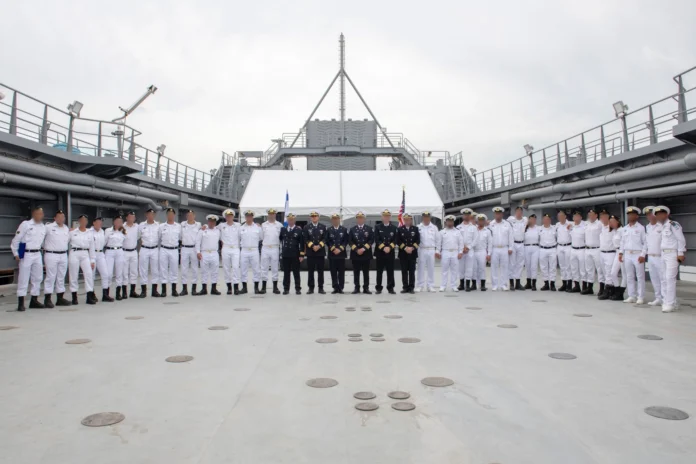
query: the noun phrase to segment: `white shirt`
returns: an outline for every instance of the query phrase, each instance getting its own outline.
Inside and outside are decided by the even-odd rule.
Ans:
[[[258,249],[258,245],[262,238],[262,229],[258,224],[254,223],[250,225],[244,222],[240,229],[240,242],[242,248],[249,248]]]
[[[566,245],[571,244],[572,239],[571,238],[571,233],[567,227],[570,223],[566,220],[564,223],[558,222],[554,226],[556,230],[556,238],[557,244],[562,245]]]
[[[279,238],[282,227],[281,223],[277,221],[272,222],[266,221],[261,225],[262,231],[262,236],[263,246],[277,246],[281,243]]]
[[[498,222],[494,220],[488,226],[492,235],[492,246],[495,248],[508,248],[508,250],[512,249],[514,243],[513,226],[507,221]]]
[[[539,245],[542,247],[553,247],[557,245],[557,229],[553,224],[547,227],[542,225],[539,229]]]
[[[619,227],[619,228],[613,231],[612,239],[613,245],[615,249],[619,249],[620,248],[623,234],[623,227]]]
[[[649,255],[655,255],[659,256],[661,253],[661,249],[662,231],[663,225],[658,222],[655,225],[649,224],[646,227],[647,251]]]
[[[593,222],[587,221],[585,228],[585,245],[588,247],[600,247],[600,236],[602,229],[603,225],[598,219]]]
[[[615,231],[610,229],[609,225],[604,226],[603,224],[600,235],[600,251],[608,251],[615,250],[616,248],[613,243],[613,239]]]
[[[430,224],[426,225],[422,223],[418,225],[418,228],[420,236],[420,249],[425,248],[432,248],[439,249],[439,244],[440,238],[439,231],[436,225],[431,222]]]
[[[103,252],[104,248],[105,238],[104,229],[101,229],[98,231],[93,227],[89,229],[92,233],[95,248],[95,252]]]
[[[621,245],[619,249],[620,253],[625,253],[628,251],[639,251],[641,257],[645,257],[647,253],[647,244],[645,228],[642,224],[636,222],[634,225],[628,224],[623,227],[623,231]]]
[[[531,226],[526,228],[524,235],[524,244],[526,245],[539,244],[539,230],[540,228],[536,226]]]
[[[460,232],[462,234],[464,246],[470,249],[473,249],[478,236],[477,231],[477,226],[473,224],[469,223],[462,223],[457,226],[457,228]]]
[[[449,229],[445,228],[439,232],[440,238],[440,246],[439,251],[442,252],[444,251],[461,253],[464,247],[462,233],[461,235],[460,231],[454,228]]]
[[[570,228],[571,244],[573,248],[584,248],[586,244],[585,238],[586,234],[585,233],[586,224],[583,220],[579,224],[571,223]]]
[[[525,229],[528,221],[528,217],[522,217],[520,220],[513,216],[511,216],[506,219],[512,227],[513,233],[514,241],[519,242],[524,241],[525,235]]]
[[[140,236],[142,246],[151,247],[155,247],[159,246],[160,234],[159,223],[156,221],[151,224],[144,222],[140,223],[138,235]]]
[[[53,222],[45,226],[46,233],[43,246],[46,251],[67,251],[70,237],[69,236],[69,227],[65,225],[59,227],[57,223]]]
[[[231,225],[225,222],[218,225],[216,227],[220,232],[220,238],[223,243],[223,246],[226,247],[236,248],[240,247],[241,239],[241,225],[235,221]]]
[[[490,229],[485,226],[482,228],[477,227],[477,240],[474,246],[475,251],[485,251],[487,255],[491,255],[492,249],[492,237]]]
[[[684,256],[686,249],[686,243],[681,226],[676,221],[667,220],[663,225],[662,232],[661,249],[663,252],[669,250],[677,250],[678,256]]]
[[[25,243],[25,250],[38,250],[42,248],[46,233],[46,226],[41,222],[37,223],[30,219],[22,222],[17,230],[15,235],[11,243],[11,249],[14,256],[18,256],[19,245],[20,243]]]
[[[160,224],[159,228],[160,240],[162,246],[171,248],[176,247],[178,248],[182,233],[182,228],[180,223],[173,223],[171,224],[167,222]]]
[[[204,230],[199,230],[197,234],[195,249],[196,253],[209,252],[217,252],[221,235],[221,231],[217,228],[207,228]]]
[[[106,229],[104,233],[105,237],[105,248],[115,248],[122,247],[126,237],[122,231],[115,231],[113,227],[111,227]]]
[[[186,246],[195,246],[198,232],[201,228],[201,222],[194,222],[193,224],[189,224],[187,220],[180,223],[181,227],[181,236],[182,244]]]
[[[123,247],[124,249],[133,250],[137,248],[137,244],[139,237],[139,226],[136,222],[131,226],[125,223],[124,222],[123,226],[126,231],[125,240],[124,238]]]
[[[70,232],[70,246],[71,250],[76,248],[81,249],[85,249],[89,251],[89,257],[91,262],[95,262],[95,258],[96,254],[95,249],[95,241],[94,237],[93,230],[87,228],[84,232],[77,228]]]

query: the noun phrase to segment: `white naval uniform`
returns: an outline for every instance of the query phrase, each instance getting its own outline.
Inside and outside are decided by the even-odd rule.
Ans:
[[[539,261],[542,279],[555,284],[557,273],[557,255],[558,251],[557,246],[557,228],[553,225],[546,227],[542,225],[539,229]],[[564,280],[571,280],[568,278]],[[568,245],[566,248],[570,248]]]
[[[139,236],[141,240],[141,246],[139,256],[139,272],[141,285],[153,284],[157,284],[159,280],[159,249],[160,235],[159,223],[155,220],[151,225],[145,221],[139,224]],[[148,281],[148,274],[152,275]]]
[[[613,275],[614,265],[620,246],[617,248],[615,237],[617,235],[621,236],[623,230],[611,230],[610,225],[603,225],[600,234],[600,255],[604,276],[604,283],[607,285],[619,286],[619,282],[615,282],[615,276]],[[620,237],[618,241],[620,244]]]
[[[261,262],[260,266],[261,272],[261,281],[268,281],[268,271],[270,265],[271,273],[271,278],[273,282],[278,282],[278,273],[280,250],[280,232],[283,226],[277,221],[272,222],[267,221],[262,224],[262,241]]]
[[[220,238],[222,242],[222,261],[225,278],[225,283],[240,284],[240,264],[241,230],[241,225],[236,222],[229,224],[225,222],[216,227],[220,232]]]
[[[181,223],[181,239],[182,243],[181,252],[181,283],[185,285],[189,283],[195,284],[198,282],[199,266],[199,262],[197,258],[197,254],[195,249],[198,232],[201,228],[201,222],[196,222],[189,224],[187,220]],[[188,279],[191,274],[192,278]]]
[[[524,235],[525,265],[527,279],[531,279],[536,280],[537,278],[539,263],[539,238],[540,226],[527,226]]]
[[[651,281],[655,295],[655,300],[656,304],[661,304],[663,300],[662,291],[662,267],[661,246],[662,224],[658,222],[655,225],[649,224],[646,227],[647,253],[647,258],[650,281]]]
[[[40,294],[41,284],[43,277],[43,263],[41,251],[46,233],[46,227],[42,222],[36,223],[31,219],[22,222],[16,232],[11,243],[11,250],[14,256],[17,257],[20,243],[25,243],[25,251],[24,256],[19,263],[19,271],[17,293],[18,298],[26,296],[30,279],[31,281],[31,296],[37,296]]]
[[[417,279],[416,288],[423,288],[427,290],[434,290],[434,275],[435,253],[439,246],[440,235],[437,226],[431,222],[427,226],[422,223],[418,225],[420,237],[420,245],[418,249],[417,272]],[[426,278],[426,271],[427,273],[427,281]]]
[[[104,245],[105,249],[104,253],[105,255],[108,275],[106,285],[102,282],[102,288],[110,289],[110,288],[113,279],[118,288],[126,284],[124,273],[125,255],[124,257],[123,244],[126,237],[122,231],[115,231],[113,227],[106,229],[104,233],[105,239]]]
[[[44,241],[44,261],[46,272],[44,283],[44,294],[47,296],[53,293],[61,293],[65,293],[65,279],[68,267],[68,260],[69,228],[67,225],[59,226],[54,222],[46,225],[46,235]]]
[[[91,265],[96,263],[95,243],[93,230],[87,228],[84,232],[77,228],[70,232],[70,247],[69,262],[70,292],[77,292],[79,285],[79,271],[82,270],[85,286],[85,291],[90,292],[94,291],[94,273]],[[100,273],[103,280],[105,275]]]
[[[571,249],[571,254],[570,265],[572,280],[579,283],[585,280],[586,273],[585,262],[585,229],[586,223],[582,221],[578,224],[570,223]]]
[[[597,281],[604,284],[604,269],[602,263],[600,247],[600,236],[603,225],[598,219],[593,222],[587,221],[585,227],[585,242],[586,246],[585,255],[585,270],[586,272],[585,279],[588,284],[594,284],[595,271],[597,274]]]
[[[615,255],[611,271],[610,279],[613,286],[626,288],[626,277],[625,264],[619,261],[619,253],[618,252],[613,255]],[[616,250],[620,249],[623,233],[623,227],[619,227],[614,233],[612,237],[613,245]],[[609,283],[606,276],[605,274],[605,283]],[[621,279],[619,279],[619,272],[621,272]]]
[[[477,240],[474,247],[474,254],[476,263],[473,276],[475,280],[486,280],[486,268],[487,256],[491,256],[492,250],[492,237],[491,232],[485,225],[482,229],[477,226]]]
[[[251,268],[253,275],[253,282],[260,282],[259,243],[262,238],[262,229],[258,224],[254,223],[250,225],[244,223],[240,229],[241,261],[241,282],[246,284],[248,277],[248,269]]]
[[[200,253],[202,255],[200,265],[201,283],[206,285],[210,282],[212,284],[216,284],[218,279],[219,259],[218,249],[221,236],[221,231],[216,228],[206,228],[205,230],[201,229],[197,233],[195,248],[196,254]]]
[[[509,222],[505,221],[498,222],[494,220],[488,226],[491,232],[492,238],[491,270],[492,290],[509,290],[507,280],[509,277],[508,268],[510,261],[508,251],[513,250],[514,242],[513,229]]]
[[[647,244],[645,227],[637,221],[634,225],[627,224],[623,229],[620,251],[623,255],[624,266],[626,271],[627,289],[629,298],[636,298],[641,300],[645,298],[645,264],[638,261],[640,257],[645,258],[647,251]],[[636,279],[638,284],[638,288],[636,293]]]
[[[458,262],[458,273],[459,279],[471,280],[473,277],[473,268],[475,260],[474,251],[473,252],[478,235],[477,230],[477,226],[471,223],[466,224],[462,223],[457,226],[457,230],[459,230],[462,235],[464,248],[468,248],[468,252],[463,252],[462,258]]]
[[[671,311],[677,309],[676,288],[676,283],[679,265],[678,256],[684,256],[686,251],[686,243],[681,226],[675,221],[668,220],[663,224],[662,231],[661,247],[662,261],[662,279],[663,311]]]
[[[438,251],[441,256],[442,277],[440,291],[444,291],[449,286],[453,291],[457,291],[458,269],[458,254],[462,252],[463,246],[463,237],[459,230],[452,228],[444,228],[439,232],[440,238],[440,245]]]
[[[105,237],[104,229],[103,228],[98,231],[93,228],[90,228],[93,237],[95,250],[95,267],[93,271],[93,281],[96,281],[96,275],[98,271],[99,273],[103,290],[109,289],[107,284],[110,278],[108,268],[104,251]]]
[[[558,263],[560,269],[561,279],[564,281],[573,280],[571,269],[571,254],[572,250],[571,243],[572,241],[570,232],[567,227],[571,223],[567,221],[565,223],[557,222],[554,226],[556,230],[556,239],[557,247],[556,251]]]
[[[526,252],[524,244],[525,236],[525,231],[528,219],[526,216],[519,220],[513,216],[511,216],[506,219],[512,227],[514,243],[512,246],[513,253],[509,257],[509,266],[508,270],[509,274],[509,279],[520,279],[522,274],[522,268],[524,268]]]
[[[159,259],[161,284],[174,284],[178,283],[179,249],[179,243],[181,239],[181,233],[182,229],[181,224],[176,222],[172,223],[165,222],[160,225],[160,254]]]
[[[137,246],[139,237],[139,226],[136,222],[131,226],[125,223],[122,225],[126,231],[126,233],[123,245],[124,256],[123,277],[123,284],[137,284],[139,271]]]

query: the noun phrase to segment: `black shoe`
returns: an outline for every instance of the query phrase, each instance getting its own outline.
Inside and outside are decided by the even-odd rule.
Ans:
[[[382,287],[375,287],[375,294],[379,295],[380,294],[382,293]]]
[[[267,284],[267,282],[265,281],[262,282],[262,287],[260,291],[258,292],[261,294],[266,294]]]
[[[147,294],[147,286],[145,285],[141,285],[141,293],[139,294],[139,298],[146,298]]]
[[[525,287],[526,290],[531,290],[532,286],[531,283],[531,279],[527,279]]]
[[[44,299],[44,303],[45,308],[52,309],[54,308],[54,305],[51,300],[51,295],[49,294],[50,295],[45,295]]]
[[[135,291],[136,286],[135,284],[131,284],[130,286],[130,290],[129,297],[132,298],[140,298],[140,295]]]
[[[258,282],[254,282],[254,294],[259,294],[261,293],[259,289],[259,284]]]
[[[344,294],[344,290],[342,288],[338,290],[339,295],[340,294]]]
[[[412,286],[410,289],[409,287],[408,293],[411,294],[415,294],[415,290]]]
[[[549,281],[545,281],[543,287],[539,290],[542,291],[549,291],[550,289]]]
[[[557,290],[560,291],[566,291],[567,287],[566,286],[566,281],[564,280],[562,280],[562,286]]]
[[[598,297],[603,294],[604,294],[605,290],[605,283],[600,282],[599,286]]]
[[[358,294],[360,293],[360,289],[359,287],[355,287],[354,292],[353,290],[352,294]]]
[[[221,292],[217,290],[217,286],[216,283],[213,283],[211,286],[211,290],[210,294],[213,295],[221,295]]]
[[[38,301],[38,297],[36,296],[32,296],[30,300],[29,308],[32,309],[44,309],[45,307],[43,304]]]
[[[550,281],[550,291],[551,291],[555,292],[556,290],[555,281]]]
[[[409,293],[409,289],[405,288],[404,288],[399,292],[402,294]]]
[[[526,289],[521,285],[520,280],[521,279],[516,279],[515,282],[515,290],[525,291],[524,290]]]
[[[618,301],[623,302],[624,298],[625,287],[614,287],[614,291],[612,296],[609,298],[613,301]]]
[[[99,302],[93,290],[92,292],[88,292],[86,296],[86,303],[90,305],[93,305]]]
[[[460,291],[464,290],[465,286],[464,279],[460,279],[459,283],[460,282],[458,287],[456,288]]]
[[[321,287],[318,289],[318,293],[321,294],[326,294],[326,293],[323,288],[324,287]]]
[[[109,290],[107,289],[102,291],[102,301],[105,302],[114,302],[114,299],[109,296]]]
[[[158,295],[158,296],[163,298],[167,296],[167,284],[162,284],[162,291],[160,295]]]
[[[71,305],[78,305],[79,301],[78,302],[78,297],[77,292],[72,292],[71,294],[72,298]]]
[[[363,294],[372,294],[372,291],[368,288],[370,287],[365,287],[363,290]]]
[[[235,295],[239,295],[240,293],[238,284],[234,284],[233,287],[233,294]]]
[[[241,289],[240,294],[247,294],[248,292],[247,284],[246,282],[242,284],[242,291]]]
[[[123,298],[121,292],[121,286],[117,286],[116,289],[116,295],[115,299],[118,301],[121,301]]]
[[[479,290],[483,291],[487,291],[487,289],[485,285],[486,285],[486,281],[487,280],[483,279],[481,281],[481,289]]]
[[[297,288],[299,289],[296,289],[296,295],[300,295],[302,294],[301,289]]]
[[[587,293],[587,282],[583,281],[582,284],[582,289],[580,293],[582,294],[580,295],[586,295]]]
[[[314,294],[314,288],[309,288],[309,290],[307,292],[308,295],[313,294]]]
[[[64,293],[58,293],[57,295],[56,306],[69,306],[72,304],[68,300],[64,298]]]
[[[475,291],[473,290],[477,290],[477,280],[471,280],[471,285],[470,290]]]
[[[584,294],[589,295],[594,295],[593,287],[593,283],[588,283],[587,286],[586,293]]]
[[[574,292],[573,291],[573,282],[572,280],[568,280],[567,282],[567,286],[565,292],[570,293]]]
[[[208,293],[207,288],[207,284],[202,284],[200,292],[194,293],[195,296],[200,296],[209,294]]]
[[[122,285],[121,288],[121,293],[122,299],[128,299],[127,287],[126,285]]]
[[[578,281],[573,281],[573,287],[571,291],[569,292],[574,293],[581,293],[580,284]]]
[[[226,286],[227,286],[227,290],[226,294],[228,295],[232,295],[233,291],[232,290],[232,283],[227,283]]]
[[[188,285],[186,284],[182,284],[182,290],[179,294],[179,296],[187,296],[188,294]],[[195,294],[195,290],[193,290],[194,292]]]
[[[537,291],[536,283],[537,281],[536,279],[532,279],[532,291]]]
[[[610,298],[613,295],[614,291],[614,287],[611,285],[606,284],[604,288],[604,292],[600,292],[598,295],[598,300],[606,300]]]
[[[336,289],[334,288],[331,293],[332,294],[337,294],[339,293],[338,289]]]
[[[289,289],[285,288],[284,289],[282,294],[284,295],[288,295],[289,293]]]
[[[151,287],[151,296],[154,297],[159,297],[163,296],[158,292],[158,286],[157,284],[153,284]],[[165,291],[166,293],[166,290]]]
[[[278,283],[277,281],[273,281],[273,293],[275,294],[279,294],[281,293],[278,287]]]
[[[396,293],[393,288],[388,288],[388,290],[387,290],[389,294],[396,294]]]
[[[17,311],[22,312],[26,310],[25,306],[24,305],[24,301],[25,297],[18,297],[18,302]]]
[[[471,280],[465,280],[465,292],[470,292],[472,290],[471,287]]]
[[[173,283],[172,286],[172,296],[175,297],[179,297],[180,295],[177,290],[177,284]]]

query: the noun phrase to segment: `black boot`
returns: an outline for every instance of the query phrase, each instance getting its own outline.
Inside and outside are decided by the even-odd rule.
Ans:
[[[197,284],[195,283],[191,285],[193,286],[192,287],[191,294],[194,295],[196,294]]]
[[[472,290],[471,287],[471,280],[466,280],[465,283],[465,292],[470,292]]]
[[[566,280],[562,280],[562,286],[557,290],[560,291],[566,291],[567,287],[566,286]]]
[[[290,294],[289,293],[289,288],[285,288],[284,286],[283,293],[281,294],[286,295]]]
[[[573,283],[574,285],[571,291],[571,293],[581,293],[580,285],[578,281],[574,281]]]
[[[181,296],[180,295],[177,290],[177,285],[178,284],[174,283],[172,285],[172,296],[175,297]]]
[[[609,298],[613,301],[621,301],[621,303],[624,299],[624,295],[625,287],[614,287],[614,291],[612,296]]]
[[[32,296],[30,300],[30,304],[29,307],[31,309],[44,309],[45,307],[43,304],[38,301],[38,297],[36,296]]]
[[[86,303],[90,305],[94,305],[94,304],[98,303],[99,300],[97,298],[93,290],[92,292],[88,292],[86,296]]]
[[[296,287],[296,295],[300,295],[302,294],[301,290],[302,289],[298,287],[297,289]]]
[[[139,298],[146,298],[147,294],[147,286],[145,285],[141,285],[141,293],[139,294]]]
[[[531,283],[531,279],[528,278],[526,282],[525,289],[526,290],[531,290],[532,287]]]
[[[139,298],[140,296],[136,291],[136,285],[134,284],[130,284],[130,288],[129,297],[132,298]]]
[[[360,293],[360,289],[359,286],[356,286],[353,291],[352,294],[358,294]]]
[[[486,291],[487,289],[485,285],[487,280],[483,279],[481,281],[481,291]]]
[[[599,291],[601,292],[598,294],[598,300],[606,300],[608,299],[613,295],[614,291],[614,287],[611,285],[607,284],[606,286],[605,284],[604,292]]]
[[[368,286],[364,286],[363,289],[363,294],[371,294],[373,293],[369,288]]]
[[[160,297],[164,297],[163,298],[167,296],[167,284],[162,284],[162,290],[161,294],[157,295]]]
[[[242,284],[242,291],[241,289],[240,294],[247,294],[248,292],[247,283],[245,282],[243,283]]]
[[[588,294],[588,287],[587,282],[583,281],[582,284],[582,289],[580,293],[582,294],[580,295],[584,295]]]
[[[310,287],[307,292],[308,296],[310,294],[314,294],[314,288],[312,287]]]
[[[273,293],[275,294],[279,294],[281,293],[278,287],[278,283],[277,281],[273,281]]]
[[[72,304],[68,300],[64,298],[64,293],[58,293],[57,295],[56,306],[69,306]]]
[[[320,286],[318,290],[318,293],[321,294],[326,294],[325,290]],[[393,293],[393,290],[392,291]]]
[[[515,291],[515,283],[514,279],[509,279],[509,290],[511,291]]]
[[[120,301],[123,299],[122,295],[121,288],[122,287],[118,286],[116,288],[116,295],[115,299],[118,301]]]
[[[182,290],[179,294],[179,296],[187,296],[188,294],[188,285],[186,284],[182,284]],[[195,290],[194,291],[195,293]]]
[[[51,295],[49,294],[50,295],[45,295],[44,299],[44,303],[45,308],[51,309],[54,308],[54,305],[51,300]]]
[[[115,300],[109,296],[109,289],[104,289],[102,292],[102,301],[105,302],[112,302]]]
[[[20,297],[22,296],[18,297],[18,302],[17,311],[22,312],[26,310],[25,306],[24,305],[24,301],[25,297]]]
[[[399,292],[402,294],[409,293],[409,288],[407,287],[403,287],[401,291]]]
[[[239,295],[240,293],[238,284],[233,284],[233,294],[235,295]]]
[[[550,291],[554,291],[555,292],[556,290],[555,281],[550,281]]]
[[[473,279],[475,280],[471,280],[471,285],[470,290],[477,290],[477,280]]]
[[[593,283],[588,283],[587,286],[586,293],[584,294],[589,295],[594,295],[593,287]]]
[[[213,283],[211,287],[211,295],[221,295],[221,291],[220,293],[219,290],[218,292],[216,283]]]
[[[232,284],[230,283],[225,284],[227,285],[227,295],[231,295],[232,293]]]
[[[516,279],[515,282],[515,290],[525,291],[524,290],[526,289],[521,285],[520,280],[521,279]]]
[[[260,294],[259,285],[259,283],[258,282],[254,282],[254,294]]]
[[[121,288],[121,293],[122,299],[128,299],[127,287],[126,285],[122,285]]]
[[[465,288],[465,283],[464,279],[460,279],[458,288],[456,288],[460,291],[464,290]]]
[[[156,284],[152,284],[151,287],[151,296],[154,297],[159,297],[163,296],[158,292],[158,285]],[[166,287],[167,286],[163,285],[164,289],[164,294],[166,297]]]
[[[79,301],[78,302],[78,297],[77,292],[72,292],[71,294],[72,298],[71,305],[78,305]]]
[[[572,280],[568,280],[565,292],[569,293],[573,292],[573,282]]]
[[[599,286],[598,297],[604,294],[605,290],[605,283],[600,282]]]
[[[545,280],[544,285],[540,290],[541,291],[549,291],[550,289],[549,282]]]
[[[261,294],[266,294],[267,285],[267,281],[264,280],[262,283],[262,287],[260,291],[258,292]]]
[[[202,284],[201,289],[199,292],[193,294],[196,296],[206,295],[208,294],[207,289],[207,284]]]

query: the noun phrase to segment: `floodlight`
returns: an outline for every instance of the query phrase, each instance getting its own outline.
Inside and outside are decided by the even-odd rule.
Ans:
[[[476,175],[477,171],[475,168],[471,168],[470,171],[472,175]]]
[[[616,117],[620,118],[624,117],[629,108],[627,108],[629,107],[622,102],[624,101],[619,101],[613,104],[613,106]]]
[[[156,150],[159,156],[163,156],[166,148],[166,145],[164,144],[162,144],[156,148]]]
[[[83,107],[82,103],[76,100],[72,104],[68,105],[67,109],[72,116],[80,118],[79,117],[80,113]]]
[[[532,145],[526,144],[524,146],[525,152],[526,150],[527,155],[531,155],[533,153],[534,149],[534,148]]]

